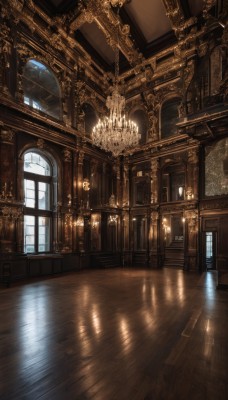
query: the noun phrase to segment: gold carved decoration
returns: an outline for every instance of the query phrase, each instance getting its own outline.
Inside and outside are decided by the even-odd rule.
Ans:
[[[12,144],[11,145],[15,142],[14,141],[15,134],[11,128],[5,127],[0,129],[0,138],[2,143]]]
[[[21,207],[13,207],[5,206],[3,207],[2,208],[2,212],[3,218],[5,218],[7,220],[12,220],[16,221],[18,219],[22,216],[22,211]]]
[[[184,213],[184,217],[188,224],[189,230],[191,232],[195,232],[197,230],[198,218],[198,210],[185,210]]]
[[[136,65],[139,58],[139,54],[129,36],[129,26],[123,25],[118,17],[112,10],[110,7],[104,7],[104,0],[90,0],[86,5],[82,4],[81,9],[81,14],[77,17],[71,22],[70,27],[71,31],[77,30],[80,26],[86,22],[90,23],[95,21],[104,34],[109,45],[114,48],[118,45],[120,50],[125,56],[130,63]],[[122,34],[118,42],[115,26],[119,25]]]
[[[203,0],[203,16],[206,17],[207,17],[209,9],[210,10],[215,4],[216,6],[217,1],[215,0]]]
[[[159,215],[157,211],[152,211],[151,214],[151,219],[152,225],[157,226],[157,222],[159,217]]]
[[[45,145],[45,141],[43,139],[39,138],[37,141],[37,147],[40,149],[44,149]]]
[[[182,37],[182,32],[183,30],[182,25],[185,19],[184,17],[184,13],[181,6],[180,1],[181,0],[163,0],[164,5],[166,10],[166,14],[170,20],[171,23],[176,35],[179,39]]]
[[[155,91],[152,91],[148,93],[150,94],[145,95],[145,99],[147,112],[148,116],[149,122],[148,139],[155,140],[159,139],[158,138],[159,127],[158,126],[158,112],[160,104],[159,103],[159,97],[155,95]]]
[[[72,160],[72,154],[70,150],[69,149],[65,149],[63,150],[64,162],[71,162]]]

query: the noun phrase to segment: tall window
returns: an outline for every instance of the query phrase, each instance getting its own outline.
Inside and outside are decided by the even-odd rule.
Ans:
[[[30,106],[35,109],[40,111],[57,119],[61,119],[61,95],[59,85],[57,80],[55,76],[52,71],[39,61],[35,60],[29,60],[24,67],[23,76],[24,103]]]
[[[50,162],[44,157],[38,153],[34,152],[27,152],[24,157],[24,182],[25,204],[24,227],[24,251],[27,253],[36,253],[49,252],[51,249],[51,238],[52,216],[52,168]]]

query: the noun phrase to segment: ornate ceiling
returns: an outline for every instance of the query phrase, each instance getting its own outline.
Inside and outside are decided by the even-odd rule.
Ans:
[[[106,0],[34,0],[35,4],[47,12],[51,18],[61,17],[69,30],[84,49],[88,52],[95,62],[107,72],[113,70],[114,58],[114,49],[116,45],[115,27],[120,19],[120,29],[122,33],[119,45],[121,65],[122,72],[133,66],[142,58],[146,59],[157,52],[166,48],[177,41],[180,33],[181,27],[187,20],[201,13],[203,9],[204,0],[128,0],[120,11],[120,16],[118,17],[115,9],[110,6],[105,6]],[[131,31],[128,31],[128,25]]]

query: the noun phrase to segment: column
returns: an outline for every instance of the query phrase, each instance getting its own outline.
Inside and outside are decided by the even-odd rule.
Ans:
[[[158,203],[158,178],[159,160],[157,159],[152,159],[151,162],[151,204]]]
[[[123,187],[122,202],[122,206],[125,207],[129,207],[129,159],[127,158],[125,158],[123,164]]]
[[[63,205],[62,210],[64,218],[63,217],[64,223],[63,248],[63,252],[68,252],[72,251],[72,236],[73,222],[72,199],[72,154],[69,149],[65,148],[63,151],[63,161],[64,159],[63,168],[63,176],[64,176],[62,189],[63,189],[62,201]]]
[[[197,200],[199,196],[198,192],[199,182],[199,147],[189,150],[188,155],[187,177],[187,185],[185,194],[187,200],[193,200],[193,199]]]
[[[160,266],[159,255],[159,228],[158,230],[159,216],[158,211],[152,211],[151,214],[149,232],[149,266],[153,268],[157,268]]]

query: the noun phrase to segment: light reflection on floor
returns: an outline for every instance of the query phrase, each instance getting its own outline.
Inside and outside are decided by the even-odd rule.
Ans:
[[[199,359],[204,360],[209,364],[213,356],[216,335],[215,314],[217,294],[215,288],[215,273],[207,273],[201,277],[189,275],[180,270],[169,271],[123,270],[99,271],[88,274],[73,275],[69,286],[67,277],[63,277],[10,289],[12,297],[16,299],[16,306],[9,309],[14,317],[4,329],[11,332],[11,339],[15,346],[18,357],[14,359],[14,370],[13,379],[19,394],[23,387],[37,386],[41,380],[44,387],[52,378],[52,370],[55,369],[55,382],[61,379],[61,375],[68,367],[70,371],[69,380],[72,374],[80,392],[86,391],[91,398],[98,399],[96,392],[103,390],[103,395],[110,391],[114,374],[120,400],[133,399],[134,389],[130,380],[135,379],[139,388],[143,379],[145,394],[149,389],[153,378],[167,360],[172,347],[177,345],[179,340],[193,341],[193,348],[197,346]],[[189,323],[188,335],[184,337],[180,335]],[[183,362],[191,356],[191,351],[183,355]],[[115,398],[107,394],[106,399],[111,400]],[[40,391],[45,394],[45,387]],[[186,361],[185,369],[189,369]],[[10,390],[9,382],[6,389]],[[194,320],[193,315],[199,316]],[[121,392],[125,385],[125,391]]]

